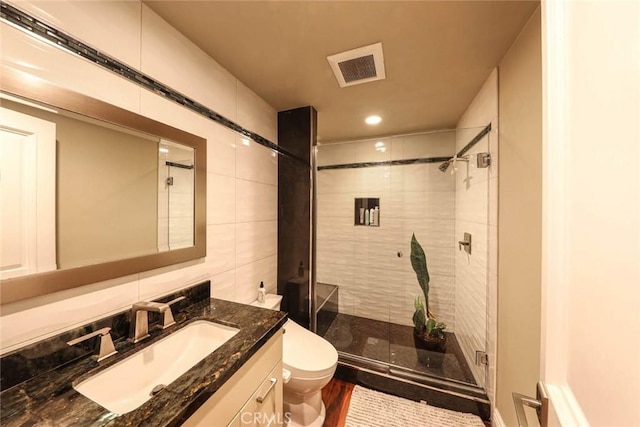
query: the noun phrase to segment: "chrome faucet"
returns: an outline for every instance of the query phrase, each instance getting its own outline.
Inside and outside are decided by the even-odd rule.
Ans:
[[[165,329],[175,324],[175,321],[171,309],[171,305],[186,298],[182,296],[166,303],[141,301],[133,304],[131,311],[130,336],[129,340],[134,343],[139,342],[149,337],[149,329],[148,312],[157,312],[161,314],[163,318],[160,328]]]
[[[88,339],[100,335],[100,343],[99,350],[97,355],[94,355],[91,357],[99,362],[117,353],[114,346],[110,333],[111,327],[105,327],[70,341],[66,343],[70,346],[75,345]]]

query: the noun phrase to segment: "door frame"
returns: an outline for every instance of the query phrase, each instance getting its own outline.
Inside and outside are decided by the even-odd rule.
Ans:
[[[17,277],[24,275],[56,270],[56,205],[56,127],[55,123],[12,110],[4,107],[0,107],[0,128],[8,132],[24,135],[22,166],[23,170],[23,200],[21,208],[24,216],[23,233],[23,242],[24,250],[22,267],[9,271],[3,278]]]

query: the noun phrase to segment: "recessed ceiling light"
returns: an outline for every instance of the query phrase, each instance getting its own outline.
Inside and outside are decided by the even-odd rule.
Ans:
[[[380,123],[382,119],[381,117],[376,115],[371,115],[373,116],[368,116],[365,120],[366,123],[370,125],[376,125]]]

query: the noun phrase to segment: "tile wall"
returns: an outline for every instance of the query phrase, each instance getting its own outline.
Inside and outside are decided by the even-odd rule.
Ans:
[[[154,298],[207,279],[212,280],[211,296],[244,302],[254,300],[259,282],[263,280],[268,290],[276,289],[277,223],[277,159],[270,150],[250,141],[244,141],[226,128],[173,103],[91,63],[33,38],[2,22],[0,30],[2,40],[1,67],[11,67],[62,86],[180,128],[207,139],[207,258],[2,306],[0,320],[0,351],[4,353],[43,338],[125,309],[138,300]],[[277,112],[248,88],[139,1],[60,2],[12,2],[16,6],[196,100],[213,110],[272,141],[277,142]]]
[[[454,241],[455,181],[452,175],[438,171],[438,163],[321,170],[318,173],[318,205],[317,260],[318,282],[339,285],[340,312],[399,324],[412,325],[413,300],[421,291],[410,263],[410,236],[415,233],[427,256],[432,288],[430,294],[432,309],[442,321],[446,322],[450,331],[455,331]],[[341,164],[452,156],[455,148],[455,130],[405,136],[322,145],[318,149],[318,166]],[[354,226],[354,198],[380,198],[380,227]]]
[[[456,294],[456,336],[477,382],[485,385],[490,400],[494,402],[495,388],[495,373],[497,322],[497,246],[498,176],[498,75],[497,68],[490,75],[457,124],[457,133],[456,150],[463,148],[478,132],[478,128],[491,124],[493,130],[468,152],[470,159],[469,165],[461,165],[456,176],[455,235],[456,241],[461,240],[465,231],[472,234],[473,249],[471,255],[456,249],[455,268]],[[480,152],[490,152],[492,165],[488,168],[479,170],[476,166],[476,155]],[[489,358],[489,368],[475,365],[475,350],[487,351]]]

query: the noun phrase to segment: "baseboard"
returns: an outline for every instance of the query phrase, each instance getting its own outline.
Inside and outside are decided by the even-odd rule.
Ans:
[[[550,403],[549,408],[549,416],[551,420],[557,421],[557,425],[578,426],[588,426],[589,422],[583,412],[579,403],[570,387],[566,384],[557,386],[555,385],[545,384]]]
[[[492,427],[506,427],[506,425],[503,420],[497,408],[494,408],[494,410],[492,416]]]

